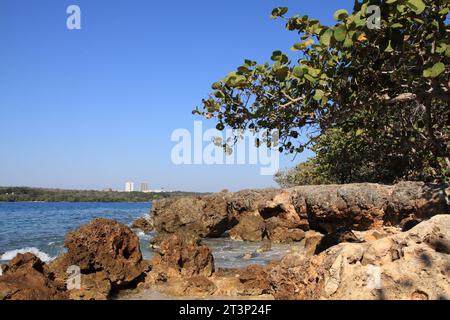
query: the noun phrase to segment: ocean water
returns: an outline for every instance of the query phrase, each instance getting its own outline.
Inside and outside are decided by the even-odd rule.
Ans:
[[[38,255],[44,260],[49,260],[64,252],[63,244],[66,233],[96,218],[105,218],[114,219],[129,225],[134,219],[148,213],[151,207],[151,203],[52,203],[24,202],[12,203],[0,202],[0,260],[10,260],[17,252],[30,251]]]
[[[17,253],[30,252],[34,253],[44,261],[48,262],[65,252],[63,244],[66,233],[96,218],[105,218],[114,219],[127,225],[131,225],[132,221],[149,213],[151,207],[151,203],[46,203],[30,202],[12,203],[0,202],[0,263],[4,263],[14,258]],[[256,253],[260,243],[237,242],[226,238],[210,239],[202,241],[211,248],[214,256],[216,267],[241,267],[251,264],[263,264],[281,258],[294,248],[289,245],[273,245],[271,251],[260,253]],[[141,250],[145,259],[150,259],[153,253],[149,246],[149,241],[154,233],[146,234],[138,230],[134,230],[139,237]]]

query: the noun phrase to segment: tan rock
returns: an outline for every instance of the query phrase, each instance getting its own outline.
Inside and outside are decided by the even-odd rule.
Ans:
[[[408,232],[395,234],[369,243],[342,243],[329,249],[317,256],[310,257],[306,260],[298,259],[286,265],[284,269],[280,266],[275,267],[269,274],[276,271],[285,276],[285,281],[291,289],[291,293],[297,290],[300,294],[292,296],[302,299],[450,299],[450,283],[449,278],[450,255],[446,253],[449,249],[450,229],[450,215],[438,215],[427,221],[423,222]]]
[[[194,276],[194,277],[183,279],[176,279],[168,282],[164,284],[157,285],[154,289],[158,289],[160,293],[171,296],[188,297],[201,297],[210,296],[214,294],[217,290],[215,283],[208,278],[203,276]]]
[[[310,230],[305,233],[304,241],[304,245],[306,250],[306,254],[309,255],[314,255],[316,252],[317,247],[320,243],[324,235],[318,232],[311,230]]]

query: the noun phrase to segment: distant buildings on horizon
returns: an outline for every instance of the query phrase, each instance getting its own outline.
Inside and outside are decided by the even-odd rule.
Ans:
[[[149,189],[149,186],[147,182],[141,182],[139,186],[139,192],[148,193],[155,193],[170,192],[172,191],[167,191],[163,189],[153,189],[155,190]],[[125,185],[125,192],[131,192],[138,191],[134,189],[134,182],[126,182]]]
[[[125,185],[125,192],[133,192],[134,190],[134,183],[132,182],[126,182]]]
[[[149,190],[148,185],[148,184],[143,182],[141,183],[140,184],[140,192],[147,192]]]

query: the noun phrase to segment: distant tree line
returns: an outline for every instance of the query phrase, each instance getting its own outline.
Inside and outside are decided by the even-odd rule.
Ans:
[[[99,191],[93,190],[72,190],[52,189],[21,187],[0,187],[0,201],[7,202],[35,201],[44,202],[147,202],[159,199],[177,196],[182,196],[195,195],[198,193],[184,192],[168,192],[154,193],[132,192]]]

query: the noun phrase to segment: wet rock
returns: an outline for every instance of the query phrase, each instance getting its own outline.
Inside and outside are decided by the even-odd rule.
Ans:
[[[44,263],[37,257],[29,252],[24,254],[19,254],[7,264],[3,271],[3,275],[0,278],[0,300],[58,300],[67,299],[67,294],[63,284],[55,281],[52,274],[48,271]]]
[[[262,253],[267,252],[272,250],[272,243],[271,241],[266,239],[267,240],[264,240],[262,244],[257,248],[256,252],[258,253]]]
[[[153,223],[150,218],[145,217],[141,217],[137,219],[132,223],[131,228],[138,229],[139,229],[145,232],[151,232],[153,229]]]
[[[170,234],[163,237],[160,241],[156,250],[156,254],[151,261],[152,267],[151,272],[147,273],[146,282],[149,283],[165,282],[171,279],[199,276],[211,276],[214,271],[214,260],[210,249],[206,246],[201,244],[197,236],[190,234]]]
[[[240,256],[238,257],[245,260],[250,260],[259,256],[260,254],[257,252],[250,252],[252,253],[247,253],[243,254]]]
[[[244,241],[254,241],[252,242],[262,241],[265,231],[265,224],[263,219],[258,215],[247,215],[242,217],[238,224],[230,230],[229,234],[231,239],[235,240]]]

